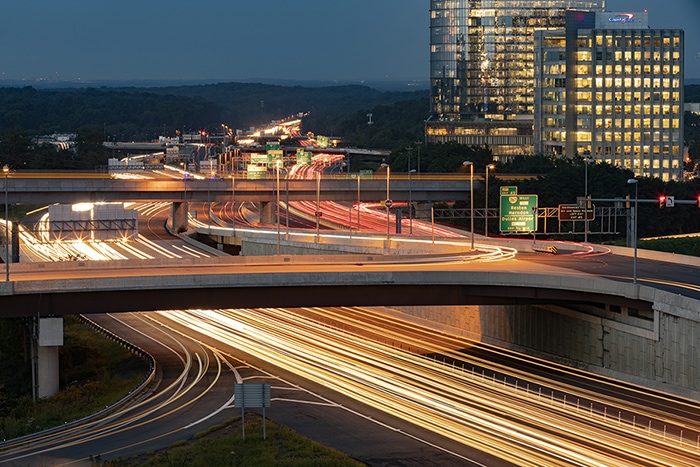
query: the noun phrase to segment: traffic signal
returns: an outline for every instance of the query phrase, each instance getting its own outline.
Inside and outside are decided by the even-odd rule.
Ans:
[[[697,199],[697,205],[699,209],[700,207],[700,195],[698,195],[696,199]]]
[[[659,196],[658,200],[658,204],[659,208],[665,208],[666,206],[666,196],[662,195],[663,196]]]

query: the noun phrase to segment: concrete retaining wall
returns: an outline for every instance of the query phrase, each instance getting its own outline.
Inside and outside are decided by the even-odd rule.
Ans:
[[[700,329],[698,313],[688,316],[685,309],[677,308],[678,313],[655,311],[653,318],[630,316],[626,309],[620,312],[579,310],[550,306],[469,306],[465,307],[404,307],[400,309],[406,318],[443,332],[448,332],[490,344],[496,345],[602,375],[689,398],[700,400]]]

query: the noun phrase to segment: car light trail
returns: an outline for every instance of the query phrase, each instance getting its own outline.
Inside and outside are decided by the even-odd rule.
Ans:
[[[694,446],[683,445],[606,420],[521,390],[384,344],[368,340],[281,309],[247,310],[198,310],[161,312],[162,316],[261,358],[412,423],[520,465],[584,465],[588,466],[669,465],[696,465],[700,458]]]
[[[132,259],[154,259],[158,257],[164,257],[170,259],[178,259],[191,256],[200,257],[210,256],[200,251],[196,251],[191,248],[168,244],[168,248],[142,235],[135,239],[117,239],[109,241],[103,241],[92,239],[63,240],[50,238],[49,217],[47,213],[40,217],[33,232],[20,225],[19,228],[22,252],[32,261],[44,262],[61,261],[118,261]],[[169,203],[147,203],[133,206],[142,216],[152,216],[169,207]]]

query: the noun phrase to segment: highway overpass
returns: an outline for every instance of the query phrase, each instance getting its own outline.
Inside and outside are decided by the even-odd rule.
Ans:
[[[234,200],[238,202],[274,202],[277,198],[277,179],[255,180],[224,178],[217,179],[159,180],[132,180],[101,178],[15,178],[11,176],[7,181],[8,203],[39,204],[71,204],[83,202],[180,202],[185,201],[208,202],[224,202]],[[315,200],[319,193],[322,201],[342,201],[357,202],[359,193],[361,202],[377,202],[386,199],[387,186],[385,177],[375,176],[367,179],[337,178],[322,178],[319,188],[315,180],[290,180],[280,179],[280,190],[282,198],[290,201]],[[449,177],[443,178],[414,176],[410,181],[406,178],[390,180],[390,198],[395,201],[406,201],[410,198],[415,202],[423,202],[469,200],[469,177]],[[0,193],[5,191],[5,179],[0,177]]]
[[[170,261],[166,260],[11,264],[11,282],[0,282],[0,308],[3,316],[41,316],[193,308],[229,308],[327,306],[388,306],[401,311],[407,320],[416,319],[435,328],[526,352],[543,352],[555,359],[564,359],[583,369],[669,391],[700,398],[700,376],[693,371],[700,366],[700,353],[693,335],[700,334],[700,303],[681,289],[671,292],[632,282],[628,274],[615,281],[601,276],[520,260],[497,262],[469,262],[468,242],[431,260],[424,255],[400,256],[407,250],[397,242],[412,242],[416,239],[391,239],[391,255],[371,254],[344,255],[326,250],[326,240],[318,244],[323,256],[288,255],[227,257]],[[274,235],[268,235],[266,249],[276,248]],[[618,260],[625,269],[631,269],[631,257]],[[283,239],[283,253],[291,246]],[[602,262],[608,263],[619,257],[612,256]],[[311,248],[315,245],[304,244],[298,248]],[[591,264],[601,264],[595,256]]]
[[[650,313],[659,299],[653,289],[640,291],[638,287],[597,277],[543,269],[537,274],[531,265],[523,264],[514,271],[511,263],[464,264],[458,256],[421,257],[360,255],[296,256],[283,255],[268,257],[223,257],[194,260],[166,261],[162,260],[12,264],[11,283],[0,283],[0,306],[2,316],[40,316],[193,308],[300,307],[355,305],[360,306],[444,306],[532,304],[598,304],[603,307],[613,305]]]

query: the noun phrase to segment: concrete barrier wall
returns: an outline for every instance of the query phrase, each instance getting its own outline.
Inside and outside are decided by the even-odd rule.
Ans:
[[[387,240],[386,236],[352,236],[347,235],[329,237],[325,235],[317,236],[310,234],[303,236],[295,236],[290,240],[286,240],[283,231],[280,241],[280,254],[299,255],[340,254],[405,255],[428,254],[459,254],[471,251],[470,239],[438,239],[434,241],[407,237],[391,237]],[[275,235],[259,236],[241,235],[241,255],[246,256],[262,256],[273,255],[277,253],[277,239]],[[226,237],[217,237],[217,241],[226,242]],[[483,248],[493,248],[484,246]]]

